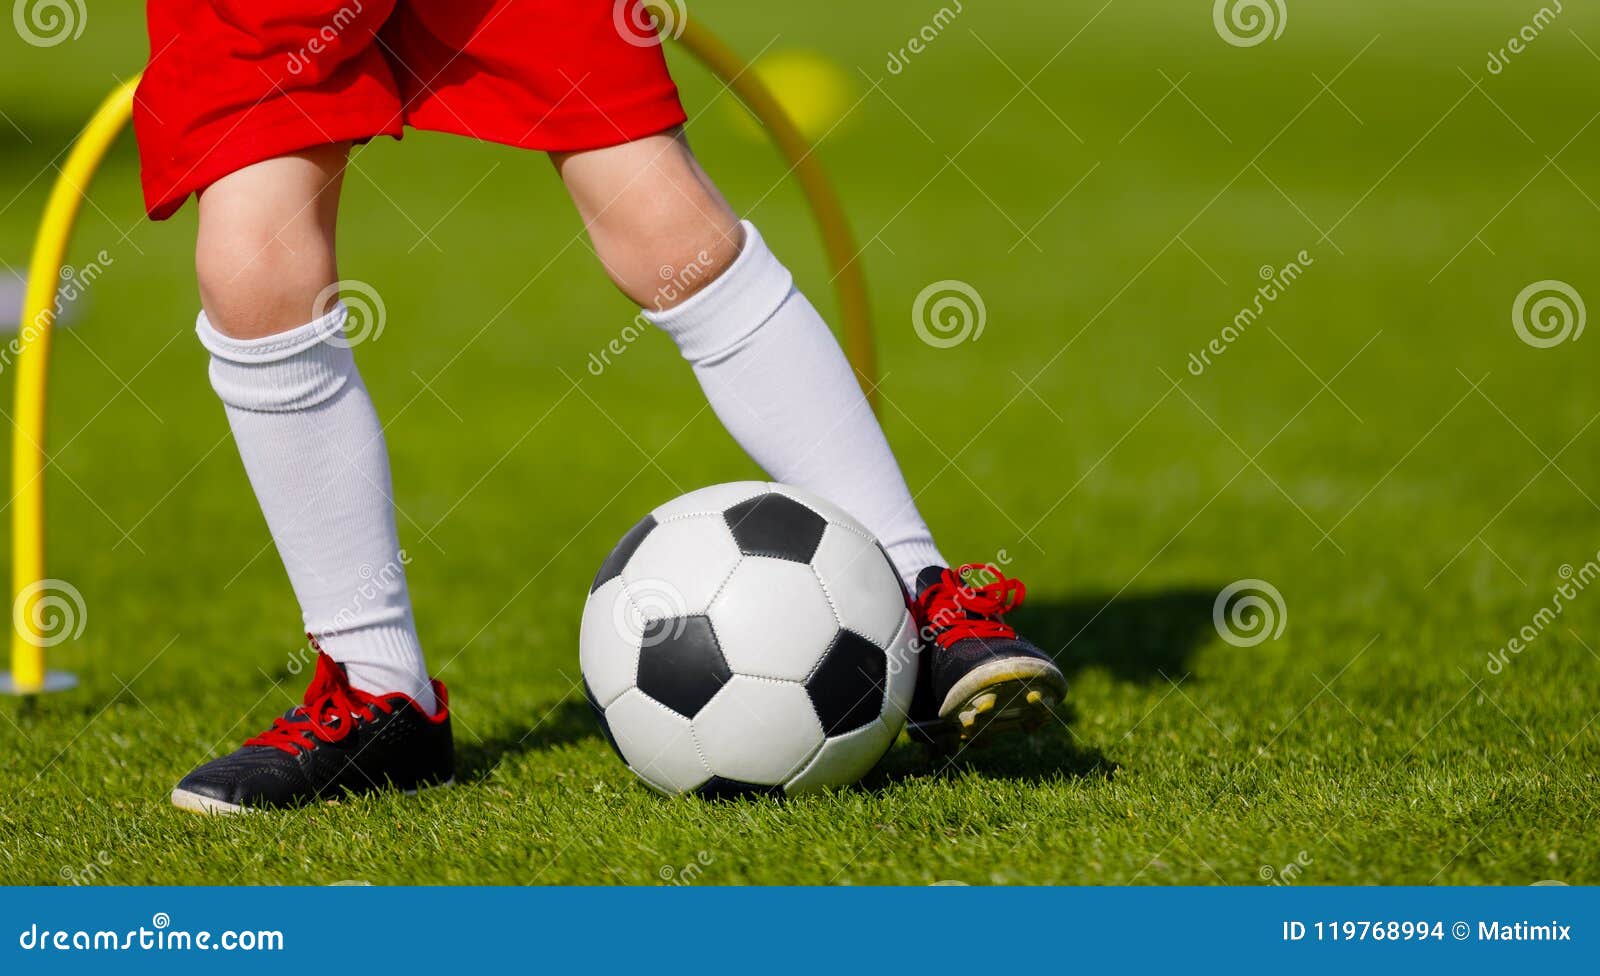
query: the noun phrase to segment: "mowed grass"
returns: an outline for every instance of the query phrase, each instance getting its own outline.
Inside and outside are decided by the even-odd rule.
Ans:
[[[580,700],[575,637],[586,586],[604,552],[642,511],[684,490],[757,474],[711,417],[668,340],[641,338],[597,377],[586,366],[632,315],[604,281],[543,159],[430,134],[361,149],[344,198],[343,274],[375,286],[389,310],[385,331],[358,354],[386,421],[418,620],[433,662],[452,689],[461,771],[455,788],[242,819],[200,819],[168,808],[166,792],[193,765],[266,726],[304,687],[298,617],[191,337],[193,209],[164,225],[141,221],[132,141],[122,144],[96,184],[72,258],[113,257],[77,323],[58,338],[51,396],[50,571],[83,592],[87,627],[50,657],[84,682],[74,693],[0,708],[0,880],[25,883],[934,883],[1596,883],[1600,866],[1600,592],[1577,592],[1548,617],[1568,566],[1576,588],[1600,546],[1600,344],[1593,337],[1536,350],[1512,330],[1513,300],[1530,283],[1553,278],[1600,302],[1593,246],[1600,229],[1600,15],[1571,5],[1497,75],[1484,64],[1536,11],[1480,2],[1294,4],[1282,37],[1245,49],[1222,42],[1203,3],[970,4],[896,75],[885,63],[934,13],[836,1],[777,7],[699,0],[693,11],[745,53],[814,48],[855,77],[861,99],[818,149],[851,210],[878,320],[884,421],[923,509],[953,559],[1004,559],[1031,587],[1018,623],[1056,654],[1074,682],[1070,703],[1035,741],[937,758],[904,741],[859,788],[779,804],[664,801],[639,786],[608,750]],[[137,13],[98,4],[82,38],[45,51],[0,40],[0,261],[22,265],[57,155],[107,86],[139,67]],[[752,214],[825,312],[835,308],[805,205],[771,150],[738,127],[728,95],[678,53],[695,144],[732,200]],[[948,278],[977,288],[988,312],[982,337],[947,349],[918,340],[910,310],[923,287]],[[1217,592],[1246,578],[1276,586],[1287,614],[1282,635],[1249,648],[1225,643],[1212,623]],[[1199,376],[1187,364],[1256,297],[1262,271],[1294,261],[1304,272]],[[1532,626],[1527,650],[1491,670],[1489,654]]]

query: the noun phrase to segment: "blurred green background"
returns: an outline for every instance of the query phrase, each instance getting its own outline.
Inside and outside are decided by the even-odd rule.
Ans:
[[[662,802],[636,785],[599,738],[575,694],[577,617],[595,564],[641,512],[684,490],[756,474],[717,425],[669,341],[651,335],[594,378],[585,365],[633,314],[605,280],[546,161],[505,148],[419,132],[361,149],[345,185],[341,271],[383,295],[387,327],[357,354],[387,427],[423,642],[454,693],[464,782],[419,800],[379,798],[247,822],[197,821],[165,807],[169,786],[205,755],[230,748],[300,696],[298,617],[193,341],[193,206],[162,225],[143,220],[131,135],[100,173],[71,253],[114,258],[56,342],[50,430],[49,569],[84,595],[85,632],[50,652],[84,687],[26,710],[0,702],[0,879],[22,882],[130,882],[656,882],[694,861],[699,882],[1507,883],[1600,881],[1595,804],[1600,657],[1600,593],[1579,593],[1503,668],[1488,663],[1600,551],[1600,394],[1594,336],[1537,348],[1518,338],[1512,307],[1526,287],[1551,280],[1600,302],[1594,244],[1600,213],[1600,11],[1569,2],[1495,72],[1489,57],[1535,20],[1539,5],[1480,1],[1262,5],[1283,31],[1242,47],[1224,39],[1208,2],[966,3],[896,72],[890,58],[933,22],[940,5],[695,3],[690,11],[747,56],[808,52],[836,65],[851,87],[844,114],[818,146],[860,236],[878,329],[884,422],[923,510],[952,559],[1006,559],[1030,589],[1018,623],[1058,655],[1075,686],[1061,723],[1033,742],[941,759],[903,742],[859,790],[781,805]],[[59,158],[96,103],[146,55],[139,5],[88,1],[81,37],[42,48],[0,29],[0,265],[22,268]],[[757,223],[826,315],[835,308],[808,211],[782,165],[705,70],[673,51],[697,151],[728,197]],[[972,286],[987,309],[982,337],[942,349],[919,339],[911,309],[925,287],[950,279]],[[1235,581],[1259,579],[1281,593],[1282,635],[1235,647],[1213,626],[1213,598]],[[1305,252],[1304,272],[1199,376],[1187,367],[1278,270]]]

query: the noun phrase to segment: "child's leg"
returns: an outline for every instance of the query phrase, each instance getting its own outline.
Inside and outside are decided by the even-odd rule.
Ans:
[[[196,266],[204,310],[196,329],[211,356],[210,379],[224,405],[241,457],[302,609],[305,626],[330,656],[345,665],[354,687],[375,694],[404,692],[430,712],[435,706],[412,616],[395,527],[388,460],[382,430],[343,333],[344,309],[336,300],[335,222],[348,143],[288,155],[244,168],[216,182],[201,194]]]
[[[835,338],[815,309],[795,288],[791,276],[748,223],[742,224],[694,159],[680,133],[668,133],[609,148],[553,156],[602,261],[615,283],[673,338],[693,368],[717,416],[739,444],[772,478],[810,490],[844,507],[879,538],[912,591],[918,573],[930,565],[946,565],[918,511],[883,434]]]

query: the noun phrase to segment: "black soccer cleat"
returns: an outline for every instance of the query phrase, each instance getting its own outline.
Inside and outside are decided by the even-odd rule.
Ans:
[[[1021,581],[1007,577],[992,565],[966,564],[956,570],[931,565],[919,574],[912,607],[923,643],[922,662],[907,728],[912,737],[928,743],[946,745],[972,741],[988,730],[983,741],[992,741],[995,733],[1017,728],[1032,730],[1050,718],[1050,709],[1066,697],[1067,680],[1051,658],[1000,618],[1022,603],[1026,590]],[[967,582],[980,576],[993,578],[987,583]]]
[[[273,721],[273,726],[230,754],[207,762],[182,779],[170,796],[178,808],[205,814],[232,814],[251,810],[291,807],[390,787],[409,792],[450,782],[453,774],[453,745],[446,689],[441,681],[432,683],[439,704],[435,715],[427,716],[409,696],[397,693],[377,697],[351,687],[344,668],[318,649],[317,666],[303,703]]]

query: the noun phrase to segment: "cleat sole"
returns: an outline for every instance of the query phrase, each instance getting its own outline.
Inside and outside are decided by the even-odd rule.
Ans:
[[[974,670],[953,688],[938,719],[909,725],[906,729],[913,739],[942,748],[958,748],[970,743],[991,741],[1000,735],[1013,730],[1032,732],[1047,724],[1053,716],[1053,706],[1065,698],[1066,683],[1059,671],[1047,662],[1030,660],[1005,661]]]
[[[1043,692],[1024,679],[1001,681],[969,700],[956,714],[954,723],[944,723],[956,742],[966,743],[978,740],[990,741],[998,734],[1017,729],[1033,731],[1045,724],[1051,717],[1050,705]]]

